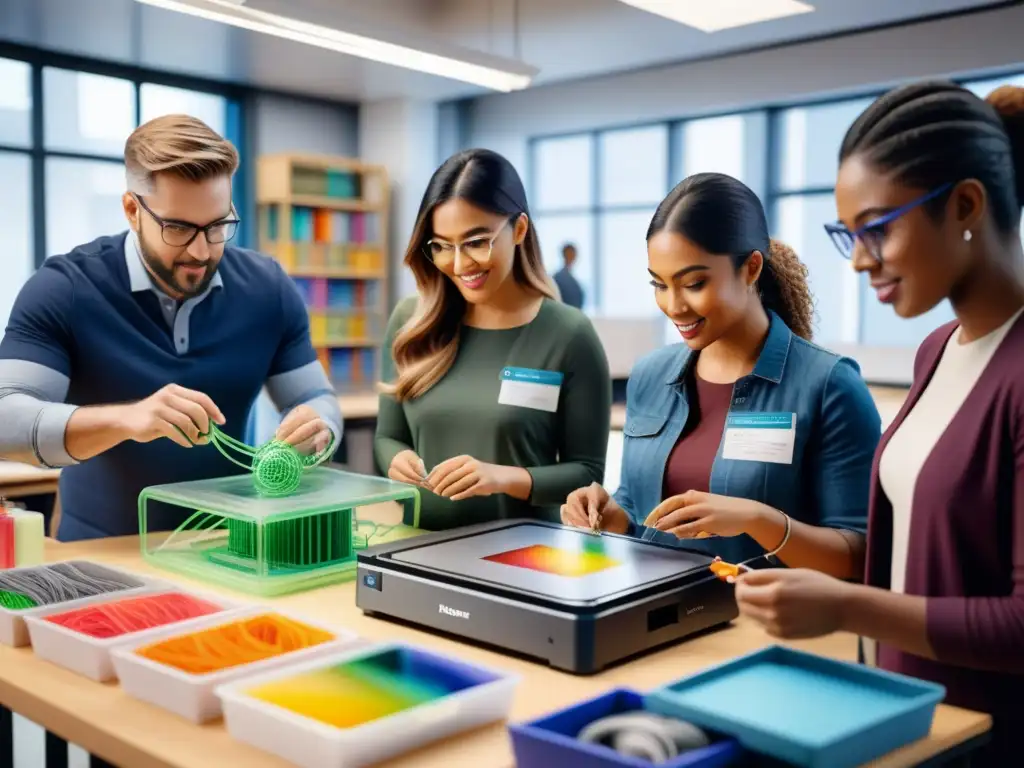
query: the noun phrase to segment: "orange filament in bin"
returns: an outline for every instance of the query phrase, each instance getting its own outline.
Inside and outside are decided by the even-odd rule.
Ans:
[[[51,622],[93,638],[106,639],[216,613],[222,610],[220,606],[187,594],[171,592],[143,596],[92,605],[46,617]]]
[[[136,653],[140,656],[190,674],[201,675],[259,661],[287,653],[312,647],[335,639],[334,635],[327,631],[312,627],[277,614],[265,614],[243,619],[227,624],[171,638],[137,649]]]

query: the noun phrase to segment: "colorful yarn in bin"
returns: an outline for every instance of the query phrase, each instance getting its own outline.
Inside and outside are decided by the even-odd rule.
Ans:
[[[214,603],[183,593],[172,592],[140,596],[116,601],[91,605],[69,611],[48,616],[46,620],[87,636],[98,639],[107,639],[221,612],[222,608]]]
[[[268,497],[281,497],[291,495],[299,488],[302,472],[317,466],[332,455],[335,440],[332,434],[331,443],[320,453],[305,457],[292,445],[284,441],[272,440],[256,448],[248,445],[226,434],[211,420],[209,432],[201,436],[209,439],[210,443],[227,459],[236,465],[252,473],[254,484],[258,493]],[[229,448],[249,460],[241,461],[232,456]]]
[[[9,610],[23,610],[33,608],[37,606],[36,602],[30,598],[22,594],[5,590],[0,590],[0,606]]]
[[[347,729],[402,712],[411,708],[439,700],[452,692],[437,682],[385,668],[373,658],[356,660],[327,668],[317,669],[264,683],[248,689],[245,693],[252,698],[333,727]]]
[[[142,582],[89,563],[62,562],[45,566],[22,568],[0,572],[0,600],[5,607],[15,610],[64,602],[142,586]]]
[[[255,662],[322,644],[336,639],[332,633],[276,614],[270,613],[247,618],[219,626],[170,638],[135,650],[137,655],[193,675],[203,675]]]

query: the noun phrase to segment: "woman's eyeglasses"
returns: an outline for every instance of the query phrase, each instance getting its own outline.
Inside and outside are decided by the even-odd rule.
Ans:
[[[849,230],[846,226],[839,222],[824,225],[825,230],[840,253],[844,258],[851,259],[858,238],[873,258],[880,262],[882,261],[882,251],[887,225],[919,206],[936,198],[950,189],[954,184],[947,183],[905,205],[893,210],[853,231]]]
[[[457,253],[461,252],[476,262],[488,262],[490,258],[494,243],[511,221],[509,219],[497,231],[490,235],[471,238],[459,244],[455,244],[432,239],[427,242],[423,249],[426,256],[432,263],[450,263],[454,261]]]

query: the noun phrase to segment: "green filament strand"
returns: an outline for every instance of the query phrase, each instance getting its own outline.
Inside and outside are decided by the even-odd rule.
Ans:
[[[212,420],[209,432],[199,435],[205,438],[228,460],[252,474],[256,489],[262,495],[272,497],[288,496],[299,488],[302,472],[317,466],[330,456],[334,445],[333,434],[329,445],[322,451],[314,455],[304,456],[292,445],[284,441],[272,440],[258,447],[252,447],[224,433]],[[248,461],[240,460],[231,454],[232,449]]]

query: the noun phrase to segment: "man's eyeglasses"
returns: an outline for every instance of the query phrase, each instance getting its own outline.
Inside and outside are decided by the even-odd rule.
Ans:
[[[475,237],[467,240],[460,244],[454,244],[432,239],[428,241],[424,247],[424,253],[429,260],[434,263],[449,263],[453,261],[460,250],[465,255],[477,262],[486,262],[490,260],[494,243],[511,221],[507,220],[493,235]]]
[[[133,196],[142,208],[160,225],[162,238],[165,244],[176,247],[188,247],[200,233],[204,234],[209,244],[218,244],[226,242],[232,239],[236,233],[240,220],[236,218],[223,219],[202,227],[188,222],[161,218],[150,209],[141,196],[133,193]],[[231,210],[234,215],[233,204]]]
[[[901,207],[893,210],[853,231],[849,230],[846,226],[839,222],[824,225],[825,230],[843,257],[851,259],[856,240],[860,240],[869,253],[878,261],[882,262],[882,250],[887,225],[919,206],[936,198],[950,189],[954,184],[947,183]]]

